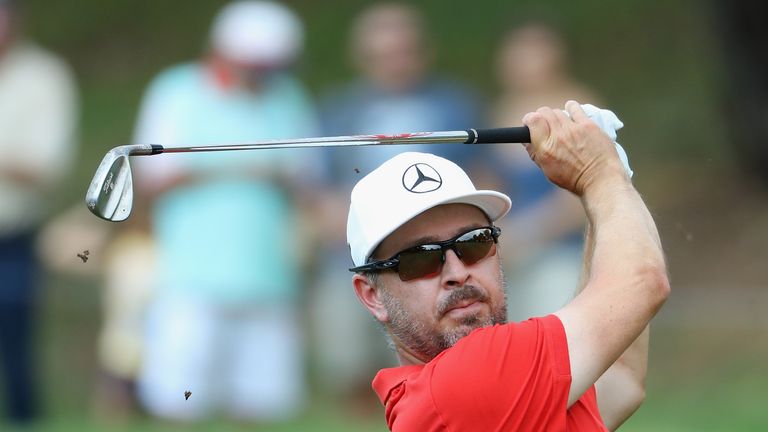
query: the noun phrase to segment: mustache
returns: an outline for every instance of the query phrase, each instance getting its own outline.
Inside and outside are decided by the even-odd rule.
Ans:
[[[484,302],[488,303],[488,296],[484,291],[477,287],[472,285],[465,285],[460,288],[455,289],[443,300],[439,303],[437,311],[438,311],[438,316],[442,316],[459,303],[466,300],[472,300]]]

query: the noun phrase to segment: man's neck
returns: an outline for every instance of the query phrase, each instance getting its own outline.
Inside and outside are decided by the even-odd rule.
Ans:
[[[413,355],[409,353],[405,352],[398,351],[397,356],[398,354],[398,359],[401,366],[422,365],[426,364],[426,363]]]
[[[407,347],[399,341],[394,340],[397,357],[401,366],[422,365],[426,364],[430,359],[425,359],[417,353],[411,349]]]

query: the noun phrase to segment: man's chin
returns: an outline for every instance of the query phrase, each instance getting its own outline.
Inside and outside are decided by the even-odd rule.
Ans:
[[[469,334],[473,331],[480,328],[492,326],[496,324],[504,324],[506,321],[506,313],[505,311],[501,321],[493,319],[495,318],[487,313],[479,313],[467,314],[457,317],[450,317],[446,316],[446,318],[450,318],[450,323],[446,327],[447,333],[452,334],[452,339],[460,338]]]
[[[465,337],[477,329],[483,327],[483,326],[478,323],[474,324],[460,324],[451,328],[443,333],[444,346],[445,348],[454,346],[459,340]]]
[[[469,334],[476,329],[492,325],[492,323],[489,317],[476,314],[474,315],[465,316],[460,319],[455,321],[448,329],[448,332],[457,337],[463,337]]]

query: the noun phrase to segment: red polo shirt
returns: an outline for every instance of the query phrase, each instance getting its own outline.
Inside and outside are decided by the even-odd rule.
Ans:
[[[386,419],[390,430],[398,432],[456,431],[606,431],[598,410],[594,385],[570,409],[566,409],[571,378],[566,336],[561,321],[555,315],[520,322],[478,329],[424,365],[399,367],[381,370],[374,379],[373,386],[385,408]]]

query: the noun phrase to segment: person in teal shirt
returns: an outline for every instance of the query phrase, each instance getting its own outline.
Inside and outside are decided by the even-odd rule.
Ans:
[[[140,400],[151,413],[171,420],[196,420],[223,411],[239,420],[264,422],[288,419],[300,413],[305,394],[303,344],[297,310],[301,273],[299,250],[300,216],[297,210],[295,190],[312,182],[312,150],[261,150],[257,151],[174,155],[138,161],[136,180],[141,193],[152,200],[149,218],[157,249],[156,291],[148,313],[145,354],[138,382]],[[301,83],[286,69],[300,54],[302,31],[300,20],[286,7],[273,2],[241,1],[226,6],[214,21],[209,54],[201,61],[172,67],[153,79],[143,99],[134,141],[169,146],[244,142],[254,140],[316,136],[316,122],[313,104]],[[192,393],[188,399],[183,398],[185,390]]]

